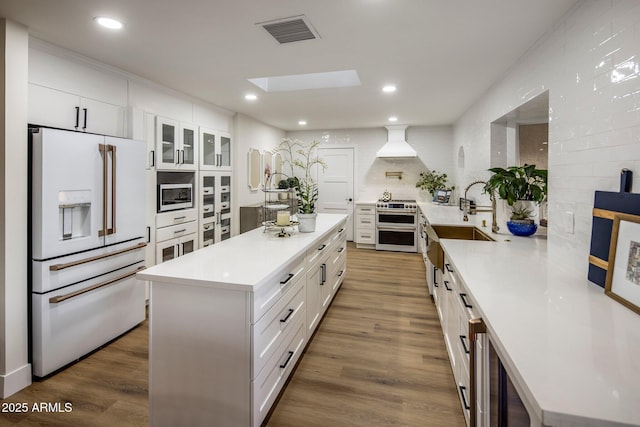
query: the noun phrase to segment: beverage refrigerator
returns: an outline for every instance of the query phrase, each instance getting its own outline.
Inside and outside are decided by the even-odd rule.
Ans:
[[[34,376],[43,377],[65,366],[131,329],[145,319],[145,293],[144,282],[137,280],[135,274],[144,268],[144,248],[146,244],[145,207],[145,146],[143,142],[99,135],[45,128],[29,128],[30,154],[30,267],[29,290],[31,294],[31,356]]]

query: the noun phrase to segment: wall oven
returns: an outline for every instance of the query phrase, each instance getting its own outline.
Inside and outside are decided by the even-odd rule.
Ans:
[[[180,209],[193,208],[193,187],[191,183],[182,183],[178,184],[170,183],[159,185],[158,204],[158,208],[159,212],[163,212]]]
[[[418,229],[417,220],[417,205],[415,201],[407,200],[394,200],[387,202],[378,202],[376,208],[376,250],[383,250],[407,252],[417,252]]]

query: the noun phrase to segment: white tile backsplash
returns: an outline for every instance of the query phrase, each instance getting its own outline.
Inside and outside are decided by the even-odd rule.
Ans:
[[[480,99],[454,125],[454,144],[453,157],[457,156],[458,147],[463,146],[466,154],[465,168],[456,170],[456,184],[462,188],[474,178],[489,176],[491,145],[490,123],[545,90],[549,90],[549,252],[565,258],[569,267],[586,275],[591,229],[591,212],[595,190],[618,191],[619,171],[625,166],[636,173],[635,193],[640,189],[640,3],[636,0],[585,0],[579,2],[565,17],[546,34]],[[562,230],[560,218],[568,211],[574,212],[574,234]]]

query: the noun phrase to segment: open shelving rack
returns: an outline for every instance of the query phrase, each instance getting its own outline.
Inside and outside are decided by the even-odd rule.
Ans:
[[[294,207],[287,203],[283,203],[279,200],[275,201],[271,200],[271,195],[276,194],[287,193],[291,191],[291,188],[284,189],[272,188],[272,178],[276,175],[280,175],[281,177],[288,178],[288,176],[279,172],[275,172],[268,176],[262,189],[265,195],[263,207],[263,220],[264,232],[266,232],[270,229],[280,229],[280,232],[276,235],[279,237],[287,237],[291,235],[286,230],[294,227],[298,223],[295,221],[291,221],[289,225],[278,225],[276,220],[269,220],[273,215],[269,212],[276,212],[280,210],[290,210],[290,215],[294,214],[291,211]]]

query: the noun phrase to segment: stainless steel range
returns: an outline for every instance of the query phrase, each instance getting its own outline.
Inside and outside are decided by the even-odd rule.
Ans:
[[[383,250],[409,252],[417,252],[417,204],[415,200],[391,200],[389,201],[378,201],[376,205],[376,250]]]

